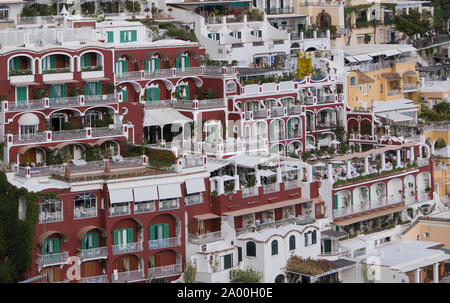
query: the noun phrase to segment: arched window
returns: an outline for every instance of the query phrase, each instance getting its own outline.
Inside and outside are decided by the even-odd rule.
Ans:
[[[271,244],[272,255],[277,255],[278,253],[278,242],[277,240],[273,240]]]
[[[97,215],[97,211],[96,202],[97,198],[95,194],[91,193],[83,193],[78,195],[77,195],[74,200],[74,214],[75,218],[80,218],[96,216]]]
[[[296,239],[294,235],[291,235],[289,238],[289,250],[294,250],[296,247]]]
[[[246,243],[246,247],[247,255],[248,256],[256,257],[256,244],[254,242],[250,241]]]

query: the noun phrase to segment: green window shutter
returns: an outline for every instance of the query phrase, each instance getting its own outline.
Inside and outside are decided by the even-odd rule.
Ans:
[[[160,58],[155,58],[155,70],[160,70]]]
[[[113,245],[118,245],[119,235],[120,230],[114,230],[113,233]]]
[[[242,35],[241,32],[238,32],[238,39],[241,39]]]
[[[131,41],[137,41],[137,32],[138,31],[135,30],[131,31]]]
[[[17,87],[16,90],[16,99],[17,103],[24,104],[26,104],[27,98],[27,88],[26,86],[24,87]]]
[[[233,266],[232,263],[233,263],[232,260],[233,254],[226,254],[228,255],[224,255],[224,269],[227,269],[232,267]]]
[[[149,228],[150,236],[150,240],[155,240],[155,225],[151,225]]]
[[[96,95],[101,95],[102,93],[102,87],[101,82],[96,82]]]
[[[181,67],[180,64],[180,60],[178,57],[176,60],[176,68],[180,68]]]
[[[65,97],[63,98],[67,97],[67,86],[64,84],[63,83],[61,89],[62,93],[62,97]]]
[[[9,70],[13,70],[14,68],[14,59],[10,59],[9,64]]]
[[[128,91],[126,90],[122,90],[123,97],[123,101],[126,102],[128,102]]]
[[[315,229],[312,233],[312,244],[315,244],[317,242],[316,237],[316,232]]]
[[[189,87],[187,84],[185,87],[186,95],[186,99],[184,100],[190,100]]]
[[[288,120],[287,126],[288,128],[288,138],[291,138],[291,120],[292,119]]]
[[[163,231],[163,238],[169,238],[169,224],[165,224],[167,223],[163,224],[162,223]]]
[[[151,70],[150,66],[150,62],[149,61],[145,61],[145,71],[150,72]]]
[[[50,99],[53,99],[55,97],[54,94],[55,96],[54,91],[54,87],[55,89],[54,85],[51,85],[50,88]]]
[[[242,260],[242,247],[238,247],[238,262],[241,262]]]
[[[126,31],[121,31],[120,34],[120,43],[124,43],[125,41],[125,39]]]
[[[88,53],[86,54],[85,55],[84,53],[82,62],[83,66],[85,66],[86,67],[91,65],[90,54]]]
[[[338,209],[338,197],[335,193],[333,201],[333,209]]]
[[[82,250],[85,250],[86,248],[86,240],[87,234],[81,241],[81,246]]]
[[[272,255],[274,255],[278,254],[278,242],[277,240],[273,240],[271,244],[272,251]]]
[[[190,67],[190,57],[189,56],[185,56],[185,67]]]
[[[56,238],[51,239],[53,240],[53,253],[59,253],[59,240],[60,239]]]
[[[114,41],[114,32],[110,31],[108,32],[107,33],[107,40],[108,38],[107,42],[109,43],[113,43]]]
[[[160,100],[160,88],[158,87],[159,88],[155,88],[155,100]]]
[[[89,82],[86,82],[85,85],[85,94],[86,96],[90,96],[91,95],[90,92],[90,87]]]
[[[14,65],[16,70],[20,70],[21,68],[21,62],[20,58],[14,58]]]
[[[133,243],[133,230],[134,229],[130,228],[125,229],[127,230],[127,243]]]
[[[53,54],[50,58],[50,65],[51,69],[55,69],[56,67],[56,56],[54,55]]]
[[[93,236],[93,246],[94,248],[98,248],[99,246],[99,240],[98,233],[94,233],[92,234]]]
[[[151,92],[152,88],[147,88],[146,91],[146,101],[150,101],[151,99]]]
[[[296,248],[296,244],[295,237],[294,235],[291,235],[289,239],[289,250],[294,250]]]
[[[122,62],[122,72],[128,72],[128,61],[124,60]]]
[[[254,242],[250,241],[246,243],[246,246],[247,256],[252,256],[256,257],[256,244]]]
[[[42,245],[41,248],[41,254],[44,255],[47,253],[48,243],[48,239],[46,239]]]

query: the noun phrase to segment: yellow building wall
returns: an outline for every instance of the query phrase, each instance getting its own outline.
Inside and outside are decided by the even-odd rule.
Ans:
[[[446,185],[450,176],[450,158],[442,158],[442,157],[435,161],[438,161],[447,164],[448,170],[434,170],[434,183],[437,183],[439,187],[439,195],[441,199],[449,194],[450,194],[450,185]],[[445,141],[446,145],[450,145],[450,133],[445,131],[425,131],[424,134],[425,142],[430,144],[434,144],[437,139],[441,138]]]
[[[436,225],[431,222],[430,223],[421,221],[417,224],[410,230],[406,233],[404,235],[405,240],[417,240],[417,235],[419,235],[419,239],[422,241],[438,242],[444,244],[443,248],[450,249],[450,226],[448,222],[447,225]],[[429,233],[429,237],[425,239],[424,235],[426,232]],[[441,224],[446,224],[444,223],[438,223]]]

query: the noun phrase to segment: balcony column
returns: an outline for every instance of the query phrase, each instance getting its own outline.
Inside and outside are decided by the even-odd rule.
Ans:
[[[351,160],[347,160],[347,166],[346,170],[347,170],[346,174],[346,178],[349,179],[353,178],[352,177],[351,172],[352,168],[351,164]]]
[[[414,147],[413,145],[410,149],[410,163],[411,165],[414,161]]]
[[[312,167],[311,165],[307,167],[307,181],[308,183],[312,182],[313,178],[312,171]]]
[[[260,170],[256,170],[255,173],[255,185],[258,189],[261,185],[261,179],[259,171]]]
[[[327,168],[327,176],[329,181],[333,181],[333,167],[331,163],[328,163]]]
[[[299,166],[300,168],[298,170],[298,178],[299,182],[302,182],[304,176],[304,172],[302,167],[300,166]]]
[[[401,151],[399,148],[396,152],[396,168],[400,168],[402,166],[401,159]]]
[[[416,268],[415,275],[415,283],[420,283],[420,273],[421,269],[419,267],[417,270]]]
[[[234,179],[234,189],[235,191],[239,191],[240,190],[239,177],[237,174],[234,177],[235,181]]]
[[[370,174],[369,173],[369,157],[367,156],[365,157],[364,158],[364,175]]]
[[[434,265],[433,263],[433,283],[439,283],[439,263],[435,263]]]
[[[217,181],[218,179],[218,195],[220,195],[224,194],[225,190],[224,189],[224,182],[222,178],[218,178]]]
[[[419,158],[421,159],[423,156],[422,146],[419,146]]]
[[[386,169],[385,153],[383,153],[385,152],[381,153],[381,171],[385,171]]]
[[[276,173],[277,183],[281,183],[283,182],[282,177],[282,175],[281,166],[278,166],[276,170]]]

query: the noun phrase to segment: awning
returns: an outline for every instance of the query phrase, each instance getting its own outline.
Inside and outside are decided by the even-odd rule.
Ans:
[[[314,199],[302,198],[298,198],[296,199],[286,200],[281,202],[275,203],[271,203],[259,206],[254,207],[246,208],[239,210],[228,212],[223,213],[223,215],[232,216],[236,217],[239,216],[260,212],[268,210],[280,208],[288,206],[295,205],[303,203],[310,202],[314,201]]]
[[[260,170],[258,171],[260,176],[263,177],[269,177],[277,174],[275,173],[277,172],[274,172],[270,170]]]
[[[63,234],[62,232],[56,231],[47,231],[43,233],[37,238],[36,244],[37,243],[38,245],[42,245],[45,240],[49,237],[55,234],[57,234],[61,235],[62,238],[65,242],[67,238],[67,235]]]
[[[199,220],[203,220],[216,219],[221,217],[217,215],[212,213],[206,213],[208,214],[194,215],[193,218]]]
[[[405,75],[409,77],[419,78],[418,77],[418,76],[416,72],[412,71],[408,71],[403,74],[404,75]]]
[[[403,53],[404,52],[416,51],[417,49],[410,45],[408,45],[405,47],[400,48],[397,50]]]
[[[235,177],[227,175],[222,175],[224,176],[219,176],[224,182],[227,181],[234,180],[235,178]]]
[[[77,80],[68,79],[66,80],[58,80],[44,81],[45,84],[54,85],[52,84],[56,84],[73,83],[79,83],[79,81]]]
[[[172,183],[174,184],[170,184],[158,185],[158,189],[159,197],[160,200],[167,199],[178,198],[182,196],[181,191],[180,184],[176,183]]]
[[[401,76],[397,73],[393,72],[388,72],[386,73],[381,73],[381,76],[389,81],[392,81],[401,80]]]
[[[340,242],[341,246],[352,250],[356,250],[360,249],[365,248],[369,245],[368,244],[367,242],[357,238],[353,238],[355,239],[351,239],[343,241]]]
[[[91,226],[86,226],[82,228],[81,228],[77,234],[77,238],[78,240],[82,240],[87,232],[88,232],[94,229],[98,229],[99,230],[105,235],[107,234],[105,230],[102,228],[97,226],[89,225]]]
[[[39,119],[35,114],[31,113],[25,113],[19,118],[18,123],[20,126],[23,125],[38,125],[39,123]]]
[[[204,179],[200,178],[196,178],[198,179],[194,179],[186,180],[186,193],[189,194],[202,192],[206,191]]]
[[[385,54],[387,57],[397,55],[401,53],[402,52],[396,49],[389,49],[391,50],[387,50],[386,49]]]
[[[364,61],[368,61],[372,60],[372,56],[371,58],[370,56],[366,54],[361,54],[363,55],[359,55],[353,56],[353,58],[360,62]]]
[[[133,193],[131,188],[125,188],[121,189],[109,189],[109,193],[110,201],[111,204],[117,203],[121,203],[130,202],[134,200],[133,197]]]
[[[147,186],[143,187],[137,187],[133,188],[134,196],[134,201],[137,202],[147,201],[158,200],[158,197],[157,186]]]
[[[164,109],[159,109],[145,110],[143,126],[160,126],[177,123],[182,124],[193,121],[193,120],[187,117],[175,110],[170,108],[162,108]]]
[[[399,122],[414,121],[414,118],[400,113],[394,112],[386,112],[384,113],[378,113],[374,115],[381,117],[383,117],[382,118],[391,120],[393,122]]]
[[[345,58],[345,59],[352,63],[357,63],[358,61],[357,60],[352,57],[354,56],[348,56],[346,57]]]

